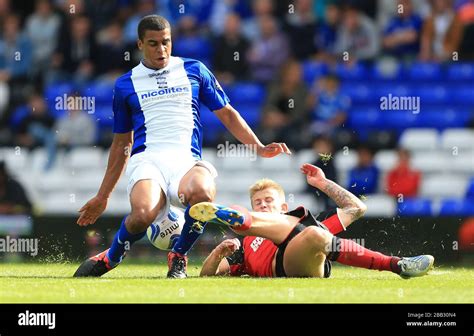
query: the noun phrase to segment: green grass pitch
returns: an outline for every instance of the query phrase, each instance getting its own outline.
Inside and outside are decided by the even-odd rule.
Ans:
[[[474,303],[474,269],[445,267],[436,268],[426,277],[404,280],[391,273],[344,267],[333,267],[332,277],[328,279],[300,279],[296,278],[280,279],[233,278],[229,277],[213,278],[197,278],[199,270],[198,265],[190,265],[188,271],[190,277],[182,280],[165,278],[166,265],[144,265],[124,264],[101,278],[86,278],[76,279],[71,277],[78,265],[74,264],[0,264],[0,302],[5,303]]]

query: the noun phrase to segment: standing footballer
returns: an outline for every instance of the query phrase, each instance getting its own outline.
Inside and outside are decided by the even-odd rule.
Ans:
[[[201,159],[202,131],[199,106],[201,102],[215,113],[228,130],[242,143],[253,146],[261,157],[272,157],[282,153],[291,154],[285,143],[274,143],[264,146],[235,109],[229,104],[229,100],[211,72],[200,61],[171,56],[172,45],[170,24],[165,18],[155,15],[143,17],[138,26],[138,46],[144,56],[142,62],[115,82],[113,106],[114,116],[114,137],[110,150],[107,169],[98,193],[79,210],[80,216],[77,222],[81,227],[93,224],[106,208],[108,200],[124,169],[129,182],[127,189],[132,210],[123,220],[110,248],[82,263],[75,273],[75,277],[101,276],[118,265],[131,245],[144,236],[149,225],[155,221],[159,221],[167,215],[170,204],[186,207],[185,222],[181,236],[168,256],[168,278],[186,278],[187,253],[201,234],[205,223],[197,222],[189,216],[189,207],[200,202],[212,202],[214,198],[216,170],[210,163]]]

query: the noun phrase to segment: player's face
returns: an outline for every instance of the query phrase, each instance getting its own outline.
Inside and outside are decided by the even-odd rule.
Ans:
[[[169,30],[168,28],[160,31],[150,30],[146,30],[144,35],[143,40],[138,39],[138,45],[139,49],[143,52],[144,56],[144,60],[147,66],[158,69],[165,68],[168,64],[171,53],[172,45],[170,28]]]
[[[283,213],[288,211],[288,206],[278,192],[278,191],[272,188],[269,188],[262,190],[255,193],[252,198],[252,207],[253,211],[260,212],[279,213]]]

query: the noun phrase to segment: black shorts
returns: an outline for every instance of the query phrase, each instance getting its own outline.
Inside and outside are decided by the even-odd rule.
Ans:
[[[290,233],[286,239],[281,244],[277,245],[278,247],[276,258],[276,262],[275,269],[276,277],[287,277],[284,267],[283,261],[286,248],[289,242],[297,235],[303,231],[306,227],[311,226],[316,226],[328,231],[327,227],[313,216],[310,211],[302,207],[296,209],[285,214],[293,216],[300,218],[300,221]],[[331,274],[331,262],[326,257],[324,264],[324,278],[328,278]]]

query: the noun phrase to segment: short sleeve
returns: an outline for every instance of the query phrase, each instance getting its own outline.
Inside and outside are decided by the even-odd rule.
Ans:
[[[212,111],[218,110],[222,108],[229,103],[229,99],[225,93],[215,77],[210,71],[204,64],[200,63],[201,86],[200,89],[200,100]]]
[[[114,88],[113,105],[114,120],[113,133],[127,133],[133,130],[133,126],[131,113],[129,108],[126,103],[123,93],[119,86],[118,87],[117,82]]]

